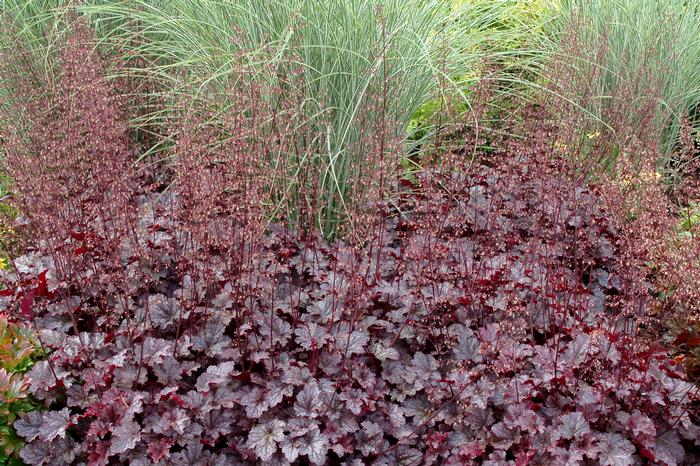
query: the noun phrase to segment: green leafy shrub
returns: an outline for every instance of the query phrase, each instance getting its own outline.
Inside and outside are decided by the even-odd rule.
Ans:
[[[28,412],[34,410],[36,406],[28,396],[27,390],[28,382],[24,380],[22,373],[31,368],[38,354],[31,330],[26,326],[10,322],[6,314],[0,314],[0,465],[9,465],[22,464],[18,455],[24,443],[16,434],[12,426],[14,422]]]

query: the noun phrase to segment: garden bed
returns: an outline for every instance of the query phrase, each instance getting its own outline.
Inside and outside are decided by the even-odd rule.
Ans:
[[[167,216],[178,197],[155,194],[142,198],[138,236],[172,260],[155,265],[125,249],[122,256],[130,289],[127,306],[112,294],[117,285],[106,276],[96,282],[90,297],[60,286],[50,257],[35,253],[18,258],[14,298],[4,298],[6,307],[15,302],[32,322],[50,356],[28,372],[29,390],[47,409],[32,412],[14,425],[28,443],[21,455],[28,464],[66,464],[80,461],[101,464],[116,460],[133,464],[229,464],[247,462],[338,464],[344,461],[385,464],[552,463],[630,464],[645,459],[669,464],[694,463],[693,442],[698,440],[696,387],[683,380],[683,370],[662,348],[643,344],[634,332],[634,316],[622,314],[622,302],[642,302],[629,293],[616,249],[616,235],[594,191],[567,182],[564,163],[526,158],[511,158],[461,174],[425,173],[389,217],[381,221],[382,233],[362,249],[273,226],[263,237],[260,250],[234,280],[226,279],[232,258],[208,250],[206,280],[177,274],[178,222]]]

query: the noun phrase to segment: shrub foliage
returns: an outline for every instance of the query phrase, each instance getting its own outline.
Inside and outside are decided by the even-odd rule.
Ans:
[[[36,355],[34,338],[28,326],[11,323],[6,314],[0,314],[0,464],[19,464],[18,454],[24,444],[13,428],[14,422],[37,406],[29,399],[27,391],[28,382],[24,380],[22,373],[30,368]]]

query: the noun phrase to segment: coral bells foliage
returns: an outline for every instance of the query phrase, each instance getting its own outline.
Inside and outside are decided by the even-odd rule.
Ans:
[[[14,425],[27,444],[20,454],[28,464],[425,464],[678,464],[698,462],[692,451],[698,447],[697,390],[660,348],[640,346],[627,320],[619,318],[620,300],[629,300],[617,262],[616,235],[593,192],[570,181],[564,165],[534,153],[521,153],[498,165],[421,173],[419,186],[403,186],[395,214],[383,222],[382,232],[363,248],[337,242],[330,244],[312,234],[300,235],[272,224],[260,238],[258,253],[249,257],[250,272],[228,279],[229,262],[213,245],[206,247],[210,283],[185,278],[176,251],[185,250],[187,220],[173,216],[179,195],[148,197],[136,232],[142,245],[159,251],[160,262],[151,270],[146,260],[127,272],[131,280],[140,277],[126,308],[114,308],[112,320],[88,318],[96,304],[93,295],[76,288],[61,296],[51,260],[46,262],[47,274],[32,271],[21,257],[4,306],[16,313],[21,308],[24,289],[48,288],[35,298],[33,322],[50,356],[29,371],[30,391],[47,409],[27,414]],[[103,293],[115,286],[105,279]]]

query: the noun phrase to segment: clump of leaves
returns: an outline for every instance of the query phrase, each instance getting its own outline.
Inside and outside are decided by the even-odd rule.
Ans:
[[[0,314],[0,367],[10,372],[22,372],[27,370],[32,364],[32,358],[36,356],[35,341],[31,331],[27,326],[11,322],[6,314]]]
[[[35,349],[35,342],[31,332],[27,327],[19,324],[11,323],[6,314],[0,314],[0,464],[20,464],[18,453],[24,445],[21,438],[17,436],[12,426],[15,421],[37,407],[28,396],[27,388],[29,384],[22,373],[30,368],[37,356]]]

